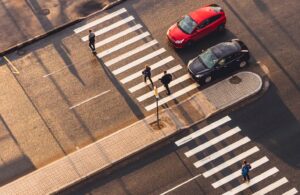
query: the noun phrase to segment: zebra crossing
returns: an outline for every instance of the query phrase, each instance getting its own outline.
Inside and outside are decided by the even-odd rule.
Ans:
[[[169,55],[166,49],[160,47],[157,40],[152,38],[151,33],[133,16],[124,8],[94,19],[74,29],[74,33],[78,35],[85,44],[88,40],[88,30],[92,29],[96,37],[95,47],[97,52],[97,56],[118,80],[144,107],[148,112],[156,108],[156,102],[152,88],[148,87],[149,82],[144,83],[141,72],[146,64],[152,69],[152,80],[157,87],[160,98],[157,105],[163,105],[179,98],[184,98],[185,94],[194,92],[200,86],[195,83],[182,65],[178,64],[173,56]],[[170,96],[166,96],[165,89],[160,83],[160,79],[164,70],[173,75],[173,80],[170,84],[170,88],[172,93]]]
[[[184,152],[184,156],[190,159],[196,159],[194,163],[193,162],[194,167],[203,171],[202,176],[212,182],[211,184],[214,189],[219,190],[224,195],[231,195],[243,192],[259,195],[270,193],[274,194],[293,195],[298,193],[297,189],[290,187],[288,179],[279,175],[279,168],[271,166],[269,158],[260,153],[260,149],[256,146],[251,146],[251,141],[249,137],[240,135],[242,130],[239,126],[227,130],[226,125],[231,122],[230,116],[226,116],[188,135],[174,142],[177,147],[189,148],[189,150]],[[245,183],[241,182],[241,162],[246,158],[251,164],[250,182]],[[222,148],[218,148],[220,144]],[[229,140],[228,138],[233,138]]]

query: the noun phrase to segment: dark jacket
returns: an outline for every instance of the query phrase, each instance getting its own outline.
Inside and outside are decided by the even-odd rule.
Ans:
[[[143,71],[142,74],[147,77],[150,77],[151,75],[151,68],[150,67],[146,67]]]
[[[172,80],[172,75],[167,73],[168,74],[166,74],[160,79],[162,84],[164,85],[168,85]]]
[[[248,174],[251,168],[250,164],[246,164],[242,166],[242,175],[244,176]]]
[[[92,31],[89,35],[89,42],[95,42],[95,35]]]

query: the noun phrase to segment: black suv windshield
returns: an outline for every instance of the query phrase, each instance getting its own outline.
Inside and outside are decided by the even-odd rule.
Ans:
[[[183,17],[182,20],[181,19],[178,23],[178,27],[184,32],[188,34],[191,34],[197,25],[197,23],[189,16],[187,15]]]
[[[218,59],[215,55],[211,50],[212,49],[209,49],[207,50],[201,54],[200,53],[199,57],[204,64],[209,68],[212,68],[218,60]]]

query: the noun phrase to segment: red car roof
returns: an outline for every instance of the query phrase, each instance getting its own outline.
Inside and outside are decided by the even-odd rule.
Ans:
[[[208,7],[202,7],[197,10],[190,13],[189,16],[199,24],[200,23],[206,19],[207,19],[218,14],[218,12],[217,12],[210,7],[206,6]]]

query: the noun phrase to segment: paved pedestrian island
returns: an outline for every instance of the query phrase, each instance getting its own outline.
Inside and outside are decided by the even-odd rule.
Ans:
[[[160,108],[160,117],[164,128],[158,129],[152,127],[156,120],[156,114],[152,115],[112,134],[72,153],[48,165],[14,181],[0,188],[0,194],[46,194],[58,191],[75,183],[83,180],[93,174],[104,170],[121,161],[154,144],[167,138],[177,132],[192,125],[202,121],[211,115],[220,111],[258,93],[262,87],[262,80],[258,75],[250,72],[240,72],[235,75],[205,89],[204,89],[188,99],[172,107],[164,109]],[[239,141],[195,163],[195,167],[200,167],[214,159],[231,150],[249,142],[249,138],[245,137]],[[187,157],[191,156],[206,149],[207,147],[240,131],[241,130],[237,127],[222,135],[186,153]],[[179,146],[189,141],[230,120],[230,118],[226,117],[207,127],[176,142]],[[265,173],[253,178],[253,183],[257,182],[279,171],[276,167],[271,168]],[[233,159],[229,163],[235,163],[239,159],[253,153],[258,152],[259,148],[255,147]],[[238,173],[232,173],[234,174],[215,182],[212,186],[217,187],[236,177]],[[228,161],[226,164],[205,172],[202,176],[209,177],[216,171],[227,166]],[[253,169],[262,164],[268,161],[267,156],[253,163]],[[284,177],[276,183],[265,190],[272,188],[287,182]],[[236,192],[243,190],[246,184],[243,184],[233,191]],[[296,189],[292,189],[289,194],[296,192]],[[239,80],[239,82],[233,82],[233,80]]]

